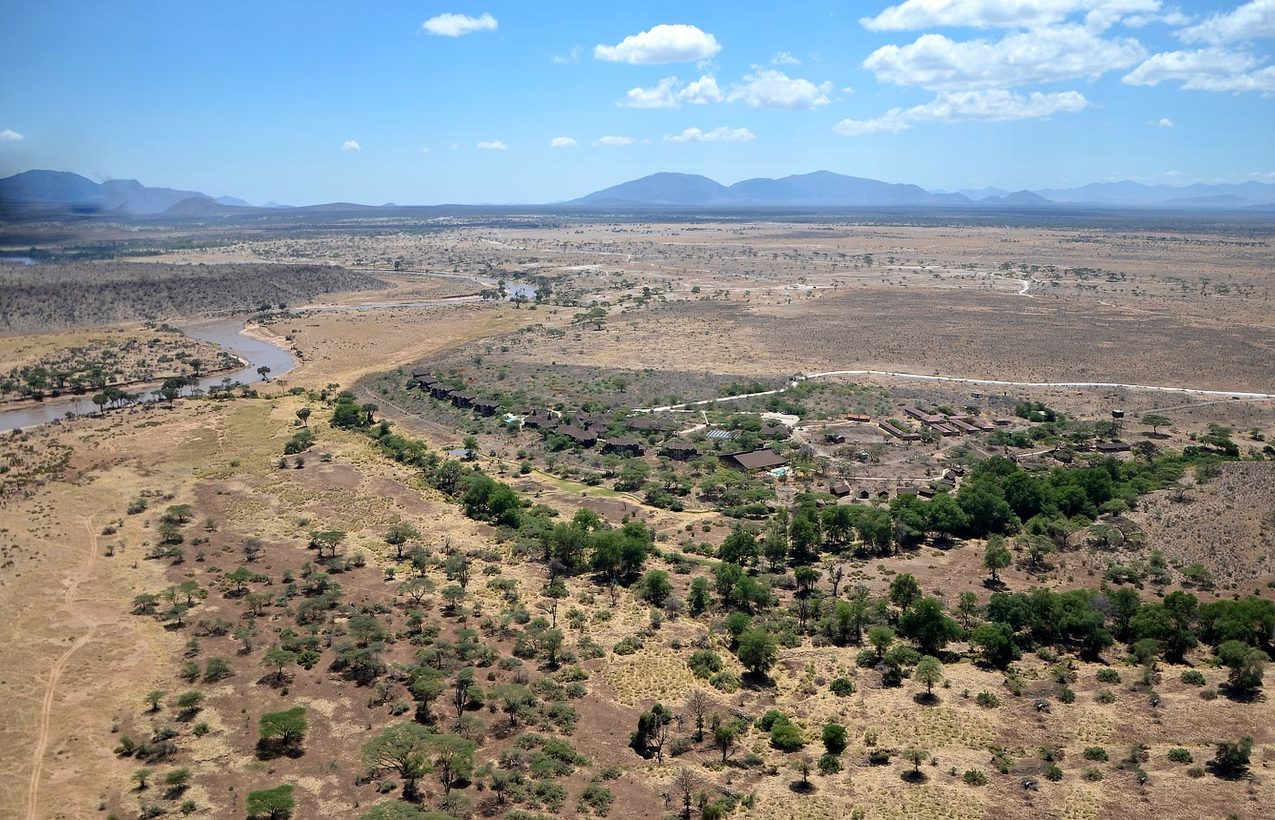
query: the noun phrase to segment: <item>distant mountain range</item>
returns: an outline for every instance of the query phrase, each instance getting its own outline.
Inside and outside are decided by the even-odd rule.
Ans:
[[[135,180],[109,180],[100,184],[74,173],[57,171],[30,170],[0,180],[0,203],[10,206],[117,212],[132,215],[162,214],[187,200],[206,201],[212,205],[226,207],[250,207],[246,201],[232,197],[214,198],[200,192],[148,187]]]
[[[730,207],[734,206],[895,207],[917,206],[1042,207],[1073,205],[1186,208],[1244,208],[1275,203],[1275,184],[1252,182],[1237,184],[1174,186],[1149,186],[1130,181],[1092,184],[1077,188],[1011,192],[992,188],[945,193],[928,191],[916,185],[896,184],[824,171],[775,179],[751,179],[726,186],[704,176],[674,173],[658,173],[598,191],[562,204],[581,207]]]
[[[1088,184],[1079,188],[1008,191],[992,187],[951,192],[929,191],[921,187],[819,171],[777,179],[753,178],[727,186],[701,175],[662,172],[619,184],[570,201],[541,207],[590,210],[624,208],[786,208],[790,207],[845,208],[899,207],[1060,208],[1081,206],[1191,209],[1270,210],[1275,207],[1275,184],[1254,182],[1215,185],[1149,186],[1130,181]],[[232,196],[213,197],[201,192],[148,187],[135,180],[114,180],[98,183],[71,172],[33,170],[0,179],[0,219],[7,213],[102,213],[137,216],[205,217],[237,215],[289,207],[270,202],[260,209]],[[294,209],[297,213],[394,210],[402,208],[392,203],[376,206],[337,202]]]

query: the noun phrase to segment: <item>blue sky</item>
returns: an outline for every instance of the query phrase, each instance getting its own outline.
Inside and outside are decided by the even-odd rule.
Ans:
[[[701,173],[723,182],[824,169],[938,189],[1052,187],[1128,178],[1151,182],[1275,180],[1275,0],[1170,3],[1159,0],[866,0],[858,2],[468,2],[77,2],[8,0],[0,11],[0,176],[38,166],[242,197],[252,202],[541,202],[561,200],[659,170]]]

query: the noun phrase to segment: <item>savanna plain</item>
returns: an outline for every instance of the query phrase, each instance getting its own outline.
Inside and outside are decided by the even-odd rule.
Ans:
[[[1263,684],[1275,640],[1275,230],[1267,221],[1119,216],[1008,220],[800,217],[464,215],[434,219],[315,215],[312,223],[161,220],[3,226],[0,246],[35,263],[0,265],[0,765],[0,816],[23,818],[532,818],[562,816],[737,818],[1260,818],[1275,815],[1275,716]],[[277,356],[266,366],[239,341],[267,342]],[[69,412],[41,425],[24,415],[53,405]]]

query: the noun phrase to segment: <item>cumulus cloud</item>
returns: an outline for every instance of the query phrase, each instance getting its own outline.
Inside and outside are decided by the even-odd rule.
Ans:
[[[25,139],[24,135],[11,129],[7,129],[0,130],[0,143],[11,143],[21,141]]]
[[[563,148],[574,147],[577,145],[577,141],[573,138],[568,136],[559,136],[551,139],[550,144],[552,148]]]
[[[634,87],[627,92],[625,99],[618,103],[621,107],[636,108],[677,108],[684,104],[705,104],[722,102],[723,96],[713,76],[703,75],[699,79],[681,86],[677,77],[665,77],[656,86],[649,88]]]
[[[1177,34],[1182,40],[1189,43],[1202,42],[1215,44],[1275,37],[1275,0],[1252,0],[1229,12],[1213,14],[1198,24],[1184,29]]]
[[[361,146],[357,140],[351,139],[342,143],[341,148],[342,151],[361,151]]]
[[[863,64],[881,82],[934,89],[988,88],[1057,81],[1081,77],[1095,78],[1108,71],[1129,67],[1145,57],[1147,52],[1137,40],[1130,38],[1109,39],[1098,36],[1081,26],[1058,26],[1029,32],[1010,34],[995,42],[984,40],[954,41],[941,34],[926,34],[906,46],[885,45],[870,54]]]
[[[1152,121],[1151,124],[1157,127],[1166,128],[1171,128],[1175,125],[1170,118],[1164,117],[1156,121]]]
[[[598,139],[596,144],[604,146],[624,146],[631,145],[633,141],[632,137],[625,136],[607,135]]]
[[[781,51],[772,56],[771,63],[775,65],[801,65],[802,61],[787,51]]]
[[[449,13],[443,13],[427,20],[422,25],[422,30],[432,35],[452,37],[457,37],[475,32],[496,30],[499,22],[489,13],[485,13],[478,17],[474,17],[463,14]]]
[[[501,151],[507,150],[508,146],[499,140],[494,140],[492,141],[480,141],[476,143],[476,148],[480,150]]]
[[[897,133],[909,129],[914,122],[926,121],[952,122],[975,121],[1000,121],[1047,118],[1056,113],[1075,113],[1088,107],[1088,101],[1080,92],[1068,91],[1051,93],[1035,92],[1020,95],[1004,89],[988,89],[950,92],[941,93],[932,101],[908,108],[894,108],[877,118],[866,120],[843,119],[834,126],[834,131],[844,136],[859,136],[883,132]]]
[[[1107,28],[1128,14],[1148,14],[1160,10],[1160,0],[904,0],[904,2],[888,7],[876,16],[861,18],[860,23],[866,28],[876,31],[915,30],[938,27],[1002,28],[1036,28],[1057,24],[1074,14],[1084,14],[1087,25],[1098,30]]]
[[[741,142],[755,140],[755,136],[747,127],[733,128],[722,126],[706,131],[693,127],[686,129],[679,134],[665,137],[665,141],[673,143],[700,142]]]
[[[752,74],[746,75],[741,83],[733,88],[727,98],[731,102],[742,102],[754,108],[760,107],[787,110],[803,110],[826,105],[830,102],[829,94],[833,87],[831,83],[825,82],[818,85],[808,80],[789,77],[782,72],[774,69],[755,68]]]
[[[1275,93],[1275,66],[1260,67],[1261,61],[1251,54],[1222,48],[1207,48],[1198,50],[1164,52],[1153,55],[1122,78],[1124,83],[1136,86],[1154,86],[1167,81],[1179,81],[1183,89],[1222,92],[1248,92]]]
[[[594,48],[594,57],[600,60],[633,64],[663,64],[679,62],[692,62],[710,58],[720,51],[721,47],[714,36],[692,25],[678,24],[661,24],[641,33],[628,36],[614,46],[599,44]]]

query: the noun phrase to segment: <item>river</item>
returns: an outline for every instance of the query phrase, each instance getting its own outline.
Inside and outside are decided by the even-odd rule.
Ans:
[[[288,351],[275,344],[246,334],[244,322],[240,317],[199,321],[179,326],[188,337],[216,344],[249,363],[244,368],[230,373],[223,372],[202,377],[192,386],[204,391],[227,382],[249,384],[263,380],[256,368],[270,367],[269,378],[277,378],[295,369],[296,361]],[[91,393],[76,396],[64,396],[18,407],[0,412],[0,431],[5,431],[36,426],[64,418],[68,415],[85,415],[97,413],[97,406],[92,402]]]

